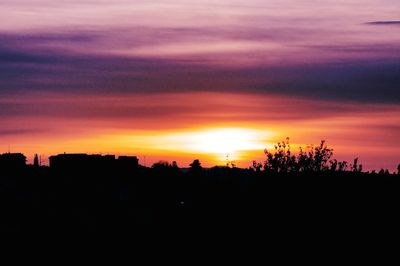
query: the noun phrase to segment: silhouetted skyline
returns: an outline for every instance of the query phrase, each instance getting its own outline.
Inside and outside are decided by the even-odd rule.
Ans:
[[[359,157],[355,157],[352,162],[338,160],[334,155],[334,150],[326,144],[326,140],[321,140],[320,145],[308,145],[305,147],[299,147],[297,151],[293,149],[288,137],[286,139],[277,143],[270,149],[264,149],[264,157],[262,161],[253,160],[251,165],[246,166],[242,169],[250,169],[257,174],[263,172],[267,174],[285,174],[289,173],[293,174],[308,173],[335,172],[378,173],[377,169],[370,171],[365,171],[364,165],[360,163]],[[143,163],[140,165],[140,159],[136,156],[119,155],[118,157],[110,154],[105,155],[99,154],[73,153],[64,153],[49,156],[49,167],[53,170],[59,173],[74,175],[80,173],[91,174],[93,171],[101,173],[113,172],[134,173],[141,167],[147,167],[145,157]],[[26,168],[27,164],[27,157],[21,153],[8,153],[0,154],[0,168],[5,169],[10,173],[14,170],[20,170]],[[171,163],[166,160],[160,159],[153,163],[151,167],[155,170],[172,169],[178,170],[180,168],[175,160]],[[214,165],[211,169],[216,167],[240,169],[235,160],[230,160],[227,153],[226,158],[225,165]],[[380,168],[379,174],[400,174],[400,163],[389,169]],[[195,159],[188,165],[192,172],[201,172],[203,168],[199,159]],[[36,153],[32,165],[36,168],[48,166],[39,162],[39,157]],[[398,172],[392,171],[394,168]]]
[[[398,205],[398,189],[400,182],[400,173],[391,173],[383,169],[378,172],[364,173],[357,159],[349,163],[337,161],[332,157],[332,151],[323,140],[318,146],[306,148],[299,154],[292,153],[289,141],[284,139],[271,150],[265,150],[265,161],[244,169],[230,165],[204,168],[200,160],[194,159],[187,169],[181,168],[175,161],[171,163],[162,160],[149,167],[139,166],[136,157],[78,154],[62,154],[51,157],[51,167],[26,165],[26,157],[19,153],[8,153],[0,155],[0,202],[2,217],[0,224],[0,232],[38,232],[45,233],[110,232],[122,234],[141,231],[147,226],[163,229],[195,230],[213,228],[218,230],[230,226],[237,232],[251,229],[273,228],[269,235],[285,236],[285,241],[295,234],[306,232],[307,237],[335,232],[354,234],[357,229],[364,235],[366,231],[398,228],[398,215],[394,211]]]

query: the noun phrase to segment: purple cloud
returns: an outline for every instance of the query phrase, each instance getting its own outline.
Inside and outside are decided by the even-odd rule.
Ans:
[[[374,21],[370,22],[366,23],[366,24],[371,25],[400,25],[400,21]]]

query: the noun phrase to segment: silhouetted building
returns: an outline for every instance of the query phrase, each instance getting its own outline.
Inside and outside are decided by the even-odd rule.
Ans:
[[[118,167],[125,170],[131,169],[135,169],[138,168],[139,164],[139,159],[135,156],[119,156],[117,162],[118,160]]]
[[[26,166],[26,157],[21,153],[6,153],[0,155],[0,169],[1,171],[10,170],[20,170],[25,168]]]
[[[115,156],[109,156],[81,154],[61,154],[49,157],[50,168],[58,171],[67,172],[72,172],[79,171],[77,172],[87,171],[91,171],[104,170],[105,168],[112,167],[111,163],[112,164],[115,160]]]
[[[134,156],[120,156],[117,160],[115,155],[99,155],[77,154],[60,154],[58,155],[49,157],[50,168],[60,172],[68,173],[75,172],[95,172],[114,171],[120,169],[127,171],[135,169],[138,167],[138,158]]]

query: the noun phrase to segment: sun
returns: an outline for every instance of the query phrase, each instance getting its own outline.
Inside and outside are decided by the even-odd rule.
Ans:
[[[190,158],[204,158],[209,162],[218,163],[225,162],[228,154],[229,160],[237,162],[246,158],[255,152],[263,151],[266,145],[274,134],[272,131],[258,128],[224,127],[219,127],[215,128],[195,128],[185,129],[170,133],[161,132],[153,135],[152,132],[131,138],[133,134],[128,134],[120,141],[122,146],[127,143],[143,151],[151,153],[151,152],[165,155],[190,156]]]
[[[229,154],[230,158],[234,160],[238,158],[238,152],[253,150],[262,150],[265,144],[263,140],[265,137],[265,131],[263,135],[260,131],[255,130],[236,128],[225,128],[221,129],[215,129],[195,132],[188,136],[188,148],[194,151],[198,151],[204,153],[225,155]]]

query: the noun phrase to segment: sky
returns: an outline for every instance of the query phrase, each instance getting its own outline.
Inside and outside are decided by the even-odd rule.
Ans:
[[[76,152],[138,155],[142,164],[150,165],[159,160],[176,160],[181,167],[186,167],[194,159],[200,159],[204,166],[224,164],[227,157],[241,167],[249,167],[253,160],[263,161],[263,149],[272,147],[275,142],[290,137],[293,149],[310,144],[317,144],[323,139],[332,147],[336,158],[350,161],[357,156],[367,170],[385,168],[396,169],[400,159],[398,140],[400,136],[400,6],[399,0],[184,0],[149,1],[145,0],[58,0],[0,0],[0,152],[24,152],[31,161],[35,152],[45,157],[55,154]]]

